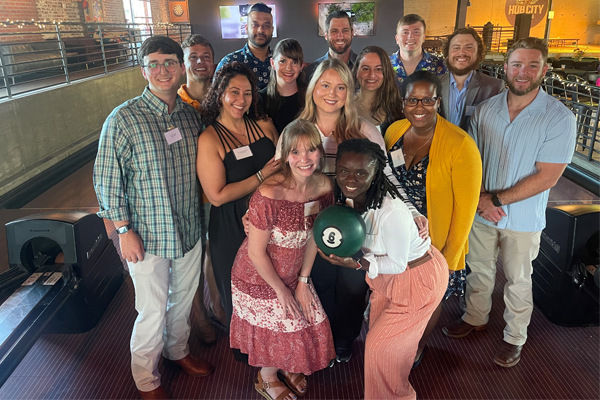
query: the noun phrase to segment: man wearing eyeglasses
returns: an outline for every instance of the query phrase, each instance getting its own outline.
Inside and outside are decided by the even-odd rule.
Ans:
[[[417,71],[423,70],[428,71],[440,76],[446,73],[446,67],[443,60],[435,55],[427,52],[422,47],[425,41],[426,24],[422,17],[416,14],[409,14],[402,17],[398,22],[395,39],[400,49],[389,57],[396,75],[396,83],[399,88],[405,78]]]
[[[221,69],[223,65],[236,61],[246,64],[255,74],[258,80],[258,90],[265,88],[269,81],[271,66],[272,51],[269,46],[274,31],[273,22],[272,9],[263,3],[259,2],[254,4],[250,9],[247,19],[248,42],[243,48],[227,55],[220,61],[217,67],[217,71]]]
[[[158,366],[162,354],[166,361],[179,365],[188,375],[205,376],[212,373],[214,366],[189,354],[188,342],[190,327],[188,323],[192,301],[199,282],[202,249],[199,186],[195,171],[198,134],[204,127],[196,110],[176,94],[184,72],[183,51],[174,40],[161,36],[154,36],[144,42],[138,52],[141,71],[148,84],[142,95],[127,101],[113,110],[103,125],[93,177],[100,210],[98,215],[113,222],[119,235],[121,254],[126,260],[135,291],[135,305],[138,316],[134,324],[130,345],[132,375],[142,399],[168,398],[161,384]]]

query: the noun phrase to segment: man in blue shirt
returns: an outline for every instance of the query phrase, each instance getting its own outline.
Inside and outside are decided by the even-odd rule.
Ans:
[[[427,70],[439,76],[446,73],[446,68],[443,60],[435,55],[424,51],[422,47],[425,40],[426,24],[421,16],[414,14],[409,14],[402,17],[397,24],[397,29],[395,39],[399,47],[398,51],[390,56],[392,66],[396,74],[396,83],[399,87],[406,77],[419,70]]]
[[[227,55],[220,61],[216,69],[217,72],[226,64],[235,61],[241,62],[245,64],[256,74],[258,81],[258,90],[265,88],[269,81],[271,67],[270,62],[272,55],[272,51],[269,46],[273,33],[273,17],[271,13],[272,9],[263,3],[259,2],[254,4],[250,9],[247,22],[248,42],[243,48]]]
[[[472,271],[467,277],[466,310],[462,318],[442,329],[448,337],[459,338],[487,327],[495,279],[497,254],[501,254],[504,272],[508,282],[504,288],[505,322],[504,336],[494,358],[495,363],[503,367],[512,367],[520,361],[522,348],[527,339],[527,330],[533,309],[532,286],[533,261],[538,255],[541,233],[545,225],[545,213],[550,188],[556,184],[573,155],[576,136],[576,122],[573,113],[557,99],[545,93],[539,86],[548,68],[546,64],[548,50],[542,40],[531,37],[517,41],[508,52],[505,67],[508,90],[481,103],[471,118],[470,131],[481,153],[483,168],[483,182],[476,216],[469,238],[469,252],[466,260]]]
[[[441,77],[442,89],[442,106],[440,112],[442,116],[467,132],[470,118],[478,104],[500,93],[506,89],[503,81],[477,71],[485,56],[485,47],[480,37],[474,29],[469,27],[459,29],[450,36],[444,48],[445,64],[450,72]]]
[[[316,60],[307,67],[305,72],[308,79],[310,80],[314,72],[320,63],[330,58],[337,58],[347,64],[351,71],[358,55],[351,50],[352,39],[354,34],[352,18],[345,11],[334,11],[327,16],[325,25],[325,38],[329,46],[328,52],[323,56]]]

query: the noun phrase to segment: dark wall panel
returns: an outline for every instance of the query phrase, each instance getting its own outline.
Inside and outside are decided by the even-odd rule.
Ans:
[[[277,9],[277,20],[278,37],[272,39],[271,48],[282,38],[294,38],[298,40],[303,48],[306,61],[310,62],[326,53],[328,49],[325,39],[318,36],[317,17],[318,3],[334,2],[323,0],[272,0],[263,2],[270,4],[275,4]],[[249,1],[213,0],[189,0],[190,19],[192,26],[192,32],[202,34],[212,43],[215,50],[215,62],[217,62],[225,55],[242,47],[247,41],[242,39],[221,39],[219,7],[253,3]],[[403,0],[373,0],[376,4],[375,21],[375,36],[353,38],[352,49],[357,53],[367,45],[377,45],[383,48],[389,53],[396,51],[397,47],[394,37],[396,24],[403,14]]]

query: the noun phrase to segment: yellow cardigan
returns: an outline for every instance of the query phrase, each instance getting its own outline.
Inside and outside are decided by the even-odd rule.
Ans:
[[[437,121],[429,155],[429,162],[426,174],[426,185],[427,215],[432,243],[445,257],[450,270],[459,270],[465,267],[465,256],[468,251],[468,237],[474,218],[479,200],[482,178],[482,164],[479,151],[473,139],[463,130],[437,115]],[[386,150],[390,150],[411,126],[410,122],[405,119],[393,123],[387,130],[385,134]]]

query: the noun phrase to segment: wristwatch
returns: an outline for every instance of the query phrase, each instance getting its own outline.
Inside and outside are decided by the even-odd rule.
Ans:
[[[299,282],[302,282],[307,284],[309,283],[308,281],[309,277],[307,277],[299,276],[298,279]]]
[[[497,194],[493,194],[491,198],[491,200],[494,206],[499,207],[503,206],[503,204],[501,200],[500,199]]]
[[[124,225],[116,229],[117,233],[119,234],[123,234],[131,230],[130,226],[127,224],[128,225]]]

